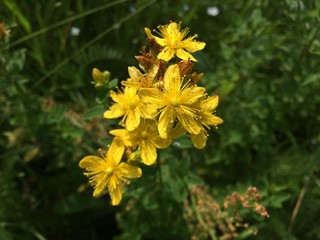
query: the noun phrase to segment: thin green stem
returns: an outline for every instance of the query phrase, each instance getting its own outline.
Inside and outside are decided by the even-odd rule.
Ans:
[[[55,67],[51,70],[43,77],[36,82],[32,87],[31,89],[35,88],[36,87],[40,84],[46,79],[50,76],[67,63],[79,53],[83,51],[109,33],[113,30],[119,28],[120,25],[139,13],[140,12],[155,2],[157,0],[153,0],[139,8],[135,12],[130,14],[123,18],[118,22],[114,24],[110,27],[82,46],[79,50],[70,55],[69,57],[65,59]]]
[[[158,161],[158,163],[156,165],[158,169],[158,172],[159,180],[161,188],[162,188],[163,184],[163,179],[161,165],[160,161]],[[160,150],[158,154],[158,159],[161,159],[161,154],[160,156],[161,152]]]
[[[9,45],[10,48],[16,45],[35,37],[46,32],[65,24],[81,18],[95,13],[111,7],[124,2],[129,1],[127,0],[118,0],[113,2],[112,2],[86,11],[71,17],[67,18],[52,25],[36,31],[21,38],[13,42]]]
[[[212,240],[217,240],[217,238],[215,234],[215,230],[214,232],[205,222],[201,214],[198,210],[196,206],[196,199],[195,197],[191,195],[190,198],[191,198],[192,208],[195,213],[197,218],[199,222],[202,226],[207,232]]]
[[[28,227],[18,224],[7,222],[0,222],[0,228],[10,227],[24,230],[24,231],[28,232],[33,235],[36,239],[41,240],[46,240],[46,238],[38,232],[36,230],[32,229],[31,229]]]
[[[308,185],[310,181],[310,177],[308,175],[305,179],[305,182],[303,187],[300,192],[300,194],[293,211],[291,216],[289,225],[288,230],[289,234],[291,232],[296,219],[298,213],[302,202],[304,198],[305,194],[307,190]]]

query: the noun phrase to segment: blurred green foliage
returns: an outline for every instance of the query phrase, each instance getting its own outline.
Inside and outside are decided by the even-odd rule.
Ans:
[[[1,106],[0,129],[0,240],[53,239],[109,239],[116,236],[120,239],[189,239],[191,234],[183,217],[184,203],[188,197],[188,184],[201,184],[218,203],[222,203],[225,196],[235,191],[244,192],[248,186],[257,186],[263,196],[263,202],[271,217],[266,220],[253,213],[249,214],[247,220],[260,231],[257,239],[320,239],[320,227],[317,223],[320,212],[320,163],[320,64],[319,1],[284,0],[278,1],[253,0],[245,1],[230,0],[194,1],[150,1],[146,0],[126,1],[43,0],[30,1],[2,0],[0,4],[0,22],[4,21],[6,28],[11,30],[10,36],[0,38],[0,102]],[[146,43],[144,27],[155,28],[160,24],[167,24],[170,20],[182,21],[182,27],[189,27],[192,34],[198,33],[199,40],[207,43],[205,50],[197,54],[196,70],[206,75],[199,83],[208,89],[209,94],[220,95],[218,114],[225,122],[219,129],[212,131],[206,148],[202,151],[194,150],[189,140],[184,138],[175,143],[175,148],[161,152],[158,165],[144,171],[144,176],[129,186],[121,207],[110,207],[108,196],[97,199],[91,197],[92,191],[77,164],[83,155],[94,154],[110,140],[106,132],[116,123],[95,116],[104,110],[94,101],[107,98],[107,93],[96,93],[91,81],[92,67],[110,71],[113,79],[126,79],[128,66],[138,66],[134,57]],[[238,238],[247,238],[245,233]]]

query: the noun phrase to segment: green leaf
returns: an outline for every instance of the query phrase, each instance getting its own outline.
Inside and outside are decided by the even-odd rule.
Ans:
[[[61,200],[54,206],[54,210],[60,214],[63,215],[72,214],[82,212],[86,210],[88,210],[99,207],[102,207],[104,203],[103,203],[102,199],[96,199],[91,196],[87,194],[70,194],[65,198]]]
[[[13,240],[12,234],[9,233],[11,232],[9,232],[2,226],[1,226],[2,224],[0,223],[0,239],[5,240]]]
[[[84,119],[91,119],[95,117],[102,117],[105,110],[104,106],[100,105],[99,105],[97,106],[96,106],[87,111],[84,115]]]
[[[307,76],[301,85],[302,86],[306,86],[315,82],[319,81],[319,76],[315,74]],[[319,56],[320,54],[320,48],[319,50]]]
[[[181,159],[176,159],[176,165],[174,164],[170,164],[170,165],[172,172],[179,174],[179,176],[185,176],[189,173],[190,169],[191,161],[189,157],[185,157]],[[175,161],[169,161],[173,163]]]
[[[230,134],[229,136],[223,144],[227,146],[228,145],[238,144],[242,142],[242,136],[240,132],[236,130],[232,130],[228,133]]]
[[[320,55],[320,47],[316,48],[315,48],[310,51],[311,54]]]
[[[20,23],[23,27],[26,32],[29,33],[30,33],[32,29],[31,30],[31,25],[30,23],[24,15],[23,15],[21,10],[15,2],[16,1],[8,0],[3,0],[4,3],[14,16],[17,17]]]
[[[118,84],[118,79],[115,79],[111,80],[108,84],[108,89],[114,89]]]
[[[6,64],[6,69],[8,72],[17,73],[21,72],[22,68],[23,69],[25,63],[26,51],[28,50],[24,49],[21,49],[14,51],[11,57]]]
[[[201,178],[194,174],[190,173],[186,178],[186,180],[188,184],[199,185],[203,185],[204,182],[203,181]]]
[[[105,138],[100,138],[98,141],[99,144],[103,146],[107,146],[110,145],[113,139],[112,137],[103,137]]]
[[[240,233],[238,238],[241,239],[245,239],[249,237],[250,236],[254,235],[255,231],[256,233],[256,228],[254,227],[249,227],[249,228],[244,230]]]
[[[47,121],[53,123],[57,123],[61,122],[64,119],[65,115],[66,110],[67,112],[67,107],[64,105],[60,104],[56,106],[52,111],[48,112],[47,119]]]
[[[189,136],[185,135],[181,137],[173,142],[173,146],[179,149],[186,149],[193,148],[193,144]]]
[[[316,39],[313,41],[313,42],[312,46],[310,48],[310,52],[311,54],[320,55],[320,40]]]
[[[173,198],[177,201],[180,202],[186,199],[186,198],[188,194],[188,190],[186,185],[180,178],[176,178],[175,180],[170,182],[170,187],[172,194]]]
[[[223,79],[221,86],[219,90],[221,95],[223,96],[227,96],[235,87],[235,83],[230,81],[224,80]]]
[[[283,195],[274,196],[276,195],[269,197],[271,198],[268,198],[269,205],[276,208],[281,208],[283,203],[288,200],[291,196],[290,194],[281,194]]]

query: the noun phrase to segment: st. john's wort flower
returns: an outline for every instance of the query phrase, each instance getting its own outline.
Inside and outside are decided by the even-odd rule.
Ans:
[[[129,179],[141,177],[142,173],[140,168],[121,161],[125,148],[121,139],[116,137],[113,141],[110,147],[107,152],[102,158],[95,156],[87,156],[82,159],[78,165],[86,170],[85,175],[89,177],[89,181],[94,187],[93,197],[97,197],[103,194],[107,189],[109,193],[112,201],[112,205],[118,205],[122,199],[123,189],[123,183],[130,183]]]
[[[206,43],[193,40],[198,36],[196,35],[192,36],[185,39],[186,35],[189,33],[189,29],[185,29],[180,32],[181,23],[177,24],[176,22],[172,22],[167,25],[160,25],[158,28],[159,32],[157,32],[161,37],[154,36],[151,32],[149,28],[145,28],[145,32],[149,39],[154,38],[157,43],[162,47],[163,47],[162,51],[158,54],[157,58],[164,61],[168,61],[172,59],[175,55],[179,58],[185,60],[190,60],[196,62],[197,60],[189,53],[192,53],[201,50],[205,47]]]

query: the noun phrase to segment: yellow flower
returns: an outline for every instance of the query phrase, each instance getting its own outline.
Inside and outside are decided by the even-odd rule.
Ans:
[[[147,74],[142,74],[138,69],[134,67],[130,67],[129,66],[128,71],[130,78],[126,80],[128,81],[122,81],[121,84],[125,86],[128,86],[140,88],[148,88],[153,86],[155,78],[158,72],[159,68],[159,64],[157,63],[152,66],[150,70]]]
[[[213,113],[214,113],[217,106],[218,106],[219,100],[219,98],[216,94],[215,96],[211,96],[203,99],[200,99],[200,101],[196,103],[199,106],[200,110],[201,108],[199,121],[205,126],[209,128],[211,126],[216,126],[223,123],[223,120],[220,118],[212,114]]]
[[[210,128],[210,126],[216,126],[223,123],[222,119],[214,115],[213,114],[213,113],[218,105],[219,101],[219,100],[218,96],[213,96],[205,98],[204,98],[199,101],[194,105],[195,107],[200,109],[199,114],[199,122],[204,126],[207,128]],[[203,126],[199,134],[191,134],[191,139],[193,143],[196,148],[201,149],[205,147],[208,136],[206,129]]]
[[[131,131],[138,127],[141,117],[145,119],[150,119],[154,118],[157,112],[156,107],[152,104],[145,103],[141,101],[137,93],[137,88],[133,87],[125,87],[124,92],[118,92],[110,91],[110,95],[112,99],[115,103],[110,107],[110,109],[104,112],[104,118],[110,119],[117,118],[123,116],[122,120],[121,120],[120,124],[130,131]]]
[[[122,182],[129,184],[131,178],[138,178],[142,175],[142,171],[139,167],[133,166],[123,162],[120,162],[124,152],[124,146],[120,138],[115,138],[112,143],[106,155],[102,158],[94,156],[86,156],[80,161],[79,166],[86,169],[85,175],[89,177],[89,182],[93,185],[95,189],[93,193],[93,197],[97,197],[104,193],[106,189],[108,190],[112,201],[112,205],[118,205],[122,198],[123,191],[123,187]]]
[[[163,91],[156,88],[144,88],[140,90],[139,94],[141,98],[144,101],[156,104],[160,108],[160,112],[158,127],[159,135],[163,138],[168,138],[168,134],[171,130],[175,123],[176,117],[186,130],[188,132],[192,134],[199,134],[202,128],[198,120],[198,110],[194,107],[192,105],[205,96],[205,89],[201,87],[191,86],[188,83],[184,84],[180,76],[180,71],[178,65],[175,64],[168,67],[168,68],[164,75]]]
[[[149,28],[145,28],[145,31],[149,39],[154,38],[159,45],[163,47],[162,51],[158,54],[157,58],[165,61],[169,61],[173,58],[175,54],[179,58],[185,60],[198,61],[189,53],[195,52],[201,50],[205,47],[205,42],[200,42],[193,40],[198,36],[196,35],[184,39],[188,33],[190,29],[185,29],[180,33],[180,22],[178,25],[176,22],[172,22],[168,25],[161,26],[161,24],[158,28],[160,32],[157,33],[163,38],[154,36],[151,32]]]
[[[163,139],[159,136],[157,126],[157,122],[154,120],[144,120],[140,122],[140,126],[133,131],[129,131],[122,129],[110,130],[110,134],[121,137],[126,145],[126,142],[129,146],[137,147],[140,152],[140,156],[143,163],[147,165],[151,165],[154,164],[157,158],[157,152],[156,148],[163,149],[169,147],[171,143],[171,139]],[[131,142],[128,144],[128,139]]]

